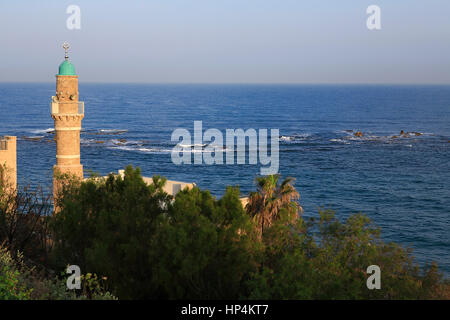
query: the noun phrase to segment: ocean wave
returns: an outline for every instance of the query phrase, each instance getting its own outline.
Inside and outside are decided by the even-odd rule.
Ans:
[[[109,149],[119,150],[126,151],[134,152],[149,153],[171,153],[174,149],[167,146],[160,147],[154,146],[144,146],[140,144],[135,145],[129,144],[131,145],[107,144],[104,145]],[[199,149],[187,148],[176,149],[176,152],[187,153],[193,153],[191,154],[200,153],[208,153],[213,151],[206,148]],[[223,147],[219,147],[215,150],[220,151],[225,153],[234,152],[234,149],[230,148]],[[248,151],[246,149],[246,154]],[[250,151],[255,151],[254,149]]]
[[[215,150],[225,152],[234,152],[234,149],[232,148],[227,148],[223,146],[210,146],[206,145],[200,149],[198,148],[184,147],[180,145],[183,148],[179,151],[182,152],[201,153],[207,153],[211,152]]]
[[[80,144],[89,144],[94,143],[98,140],[92,139],[90,139],[80,138]]]
[[[109,142],[115,145],[134,145],[143,146],[144,144],[144,142],[142,141],[133,140],[121,139],[113,139]]]
[[[302,133],[304,134],[300,134],[284,135],[280,136],[279,141],[282,142],[289,143],[293,143],[306,140],[306,139],[311,137],[313,135],[309,133]]]
[[[123,134],[128,132],[128,130],[124,129],[101,129],[97,130],[88,129],[82,131],[86,134],[93,135],[116,135]]]
[[[346,139],[335,138],[333,139],[328,140],[331,142],[336,142],[345,144],[349,144],[351,143],[345,140]]]
[[[86,134],[107,135],[113,135],[126,133],[129,131],[125,129],[103,129],[95,130],[87,129],[83,129],[80,131]],[[30,130],[27,132],[38,135],[41,134],[45,134],[54,133],[56,129],[52,128],[49,128],[45,129],[36,129]]]
[[[354,141],[373,141],[389,139],[389,137],[385,136],[368,135],[365,135],[361,136],[350,136],[344,137],[344,139]]]
[[[210,152],[212,148],[219,151],[219,150],[225,152],[232,152],[236,149],[229,147],[217,145],[219,146],[216,146],[208,144],[178,144],[178,147],[181,147],[183,151],[179,151],[182,152],[191,152],[195,153]],[[252,151],[259,150],[256,148],[257,149],[252,148],[254,149],[249,149]],[[246,145],[246,150],[248,150],[248,145]],[[170,146],[175,147],[175,144]]]
[[[179,144],[180,147],[185,148],[189,148],[200,147],[204,148],[208,145],[206,144]]]
[[[347,130],[337,132],[337,131],[313,134],[309,133],[286,135],[279,137],[281,151],[286,152],[289,145],[294,148],[317,147],[323,146],[328,147],[333,145],[336,147],[355,144],[368,143],[377,143],[389,145],[403,145],[409,148],[429,137],[436,136],[434,133],[414,132],[416,131],[406,132],[402,131],[401,134],[376,135],[370,132]],[[95,147],[121,150],[125,151],[147,153],[170,153],[176,145],[180,152],[188,153],[204,153],[213,151],[214,145],[203,143],[195,144],[177,144],[169,142],[159,142],[151,140],[136,139],[130,140],[119,137],[98,137],[82,135],[80,141],[81,146]],[[49,135],[45,134],[35,134],[37,135],[23,136],[18,139],[39,142],[44,140],[50,142]],[[216,147],[217,152],[231,153],[238,151],[235,145],[228,148],[225,145]],[[246,154],[253,152],[259,152],[259,146],[250,146],[246,143],[245,150]],[[94,131],[115,134],[126,131],[117,129],[103,129]],[[47,129],[32,130],[35,132],[50,133],[53,129],[49,128]],[[448,141],[447,137],[443,137],[446,143]]]
[[[128,130],[124,129],[100,129],[99,132],[103,134],[120,134],[128,132]]]
[[[382,135],[376,135],[359,131],[345,130],[346,136],[342,138],[351,141],[356,141],[360,142],[369,141],[376,141],[390,143],[394,141],[402,141],[400,140],[409,141],[417,141],[417,139],[411,139],[414,138],[420,138],[424,136],[433,136],[433,133],[426,133],[413,131],[409,132],[406,132],[402,130],[398,134]]]
[[[169,153],[173,150],[169,149],[161,148],[141,147],[125,146],[124,146],[109,146],[108,149],[112,149],[117,150],[134,152],[145,153],[156,153],[160,154],[165,153]]]
[[[39,134],[50,133],[54,133],[55,129],[53,128],[50,128],[46,129],[42,129],[30,130],[29,132],[33,134]]]

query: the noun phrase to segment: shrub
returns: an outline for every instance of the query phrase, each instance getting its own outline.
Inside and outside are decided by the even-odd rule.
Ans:
[[[245,290],[245,282],[250,273],[257,268],[257,256],[259,252],[257,235],[249,217],[245,212],[239,199],[239,189],[229,187],[222,199],[218,201],[210,195],[209,191],[202,191],[196,187],[191,190],[185,190],[177,194],[175,201],[157,234],[152,258],[154,262],[154,282],[162,288],[170,299],[237,299]]]
[[[126,168],[124,177],[111,175],[106,179],[95,178],[82,183],[78,186],[69,185],[64,188],[59,204],[60,212],[55,215],[53,225],[55,240],[55,257],[60,269],[67,264],[78,264],[83,272],[96,273],[108,278],[109,287],[121,298],[138,298],[158,296],[157,288],[149,284],[152,278],[149,263],[149,250],[152,246],[156,229],[160,225],[171,199],[162,189],[165,180],[154,176],[152,185],[147,185],[142,179],[139,168],[135,170],[130,166]]]
[[[64,186],[58,205],[60,211],[52,219],[55,247],[54,254],[57,270],[62,270],[66,264],[78,264],[86,275],[86,285],[92,285],[84,297],[102,297],[94,293],[104,285],[121,299],[237,299],[425,299],[448,298],[450,285],[442,277],[435,264],[422,269],[415,263],[410,251],[392,243],[386,243],[380,239],[380,232],[364,214],[351,215],[345,222],[339,221],[331,210],[319,210],[319,218],[306,220],[299,216],[301,208],[296,201],[299,196],[289,179],[278,185],[278,177],[258,179],[258,191],[252,195],[248,211],[244,210],[239,199],[239,188],[228,187],[223,197],[218,200],[209,193],[196,187],[191,190],[184,189],[173,199],[161,190],[166,179],[155,176],[151,185],[144,184],[138,168],[126,167],[124,178],[112,175],[105,179],[96,177],[88,181]],[[368,290],[366,268],[371,265],[378,265],[381,269],[381,290]]]
[[[32,289],[28,289],[22,282],[20,277],[20,273],[17,269],[14,261],[12,257],[8,251],[4,248],[0,246],[0,300],[25,300],[30,299]]]
[[[360,214],[350,216],[345,223],[341,223],[330,210],[319,210],[319,220],[312,219],[307,223],[300,220],[297,224],[288,226],[278,223],[266,232],[264,241],[271,244],[265,251],[264,266],[249,282],[251,290],[250,298],[261,299],[434,299],[448,297],[449,286],[438,272],[436,265],[420,270],[410,252],[393,243],[385,243],[380,238],[380,230],[374,227],[369,218]],[[369,290],[366,285],[367,276],[366,271],[369,265],[378,265],[381,270],[381,290]]]
[[[86,300],[90,299],[101,300],[112,300],[117,299],[105,290],[101,280],[95,275],[90,274],[82,275],[82,290],[67,290],[65,277],[64,273],[61,277],[51,276],[45,276],[42,272],[37,270],[34,266],[29,266],[24,262],[24,258],[21,253],[17,253],[14,259],[6,248],[0,246],[0,300],[8,300],[13,299],[26,300],[30,299],[37,300]]]
[[[40,264],[46,264],[51,245],[50,232],[48,223],[51,210],[51,197],[43,192],[41,187],[31,188],[30,186],[26,186],[17,190],[7,189],[0,193],[0,241],[9,251],[13,255],[20,251],[28,259],[34,260]]]

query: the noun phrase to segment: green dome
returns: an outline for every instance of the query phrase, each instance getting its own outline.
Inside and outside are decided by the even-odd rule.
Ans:
[[[74,65],[70,62],[67,60],[66,60],[60,64],[59,69],[59,74],[57,75],[76,75]]]

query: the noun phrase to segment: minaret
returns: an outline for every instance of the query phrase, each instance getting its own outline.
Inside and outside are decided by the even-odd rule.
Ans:
[[[53,189],[55,199],[58,192],[61,181],[59,177],[62,175],[77,179],[83,180],[83,167],[80,162],[80,140],[81,122],[84,116],[84,102],[79,102],[78,85],[78,77],[75,73],[75,67],[69,62],[68,55],[69,44],[64,43],[63,47],[65,50],[65,60],[59,65],[59,72],[56,76],[56,96],[52,96],[51,109],[51,115],[55,123],[56,153],[56,165],[54,166]]]

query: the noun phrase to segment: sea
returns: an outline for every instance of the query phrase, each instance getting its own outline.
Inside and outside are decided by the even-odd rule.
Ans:
[[[129,164],[140,167],[144,176],[162,175],[171,180],[193,182],[203,189],[207,189],[219,199],[227,186],[239,185],[243,197],[255,189],[254,179],[261,173],[261,164],[185,164],[177,165],[172,161],[171,153],[176,143],[170,138],[175,129],[184,128],[194,135],[194,121],[202,121],[203,130],[218,129],[225,137],[227,129],[279,129],[279,172],[283,178],[294,177],[305,217],[317,216],[319,208],[335,209],[337,217],[344,220],[352,213],[365,213],[381,230],[382,238],[413,249],[413,254],[421,266],[436,260],[447,279],[450,271],[450,86],[364,85],[322,85],[116,84],[103,84],[83,83],[80,78],[80,100],[85,101],[85,116],[82,124],[81,141],[81,157],[86,177],[92,172],[104,175],[122,169]],[[49,188],[52,180],[52,167],[55,163],[54,123],[50,115],[50,101],[55,92],[55,83],[0,83],[0,135],[17,135],[19,185],[39,185]]]

